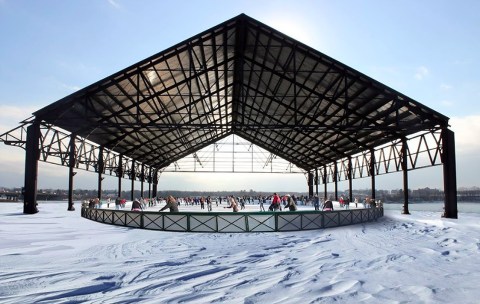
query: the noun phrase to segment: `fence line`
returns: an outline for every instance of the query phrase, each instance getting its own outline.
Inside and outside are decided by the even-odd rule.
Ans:
[[[356,209],[324,212],[324,211],[267,212],[239,212],[235,213],[213,212],[206,213],[194,212],[165,213],[159,212],[141,212],[104,209],[93,209],[82,206],[81,216],[94,221],[102,223],[135,228],[154,230],[184,232],[214,232],[227,233],[295,231],[319,229],[342,226],[374,221],[384,215],[383,207],[364,209]]]

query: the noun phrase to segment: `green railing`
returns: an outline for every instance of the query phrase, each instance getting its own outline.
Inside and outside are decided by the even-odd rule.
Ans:
[[[319,211],[273,212],[239,212],[235,213],[215,212],[180,212],[176,213],[160,212],[140,212],[104,209],[93,209],[82,207],[81,216],[97,222],[121,226],[153,230],[184,232],[215,232],[226,233],[294,231],[320,229],[375,221],[384,215],[383,207],[367,209],[355,209],[323,212]]]

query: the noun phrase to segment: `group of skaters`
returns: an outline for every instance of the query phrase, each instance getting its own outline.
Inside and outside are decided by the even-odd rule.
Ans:
[[[101,198],[94,198],[90,199],[87,201],[83,201],[82,205],[94,209],[101,209],[104,207],[104,203],[108,209],[109,208],[111,204],[115,204],[115,207],[117,210],[124,209],[126,204],[126,200],[119,197],[117,199],[113,200],[111,198],[107,198],[105,201],[100,199]]]
[[[282,211],[282,204],[284,210],[293,211],[297,211],[297,199],[294,195],[290,196],[292,195],[287,194],[281,197],[276,193],[274,193],[269,200],[271,201],[271,202],[268,208],[269,211]],[[267,197],[263,196],[260,200],[260,211],[265,211],[264,205],[267,201]]]
[[[245,209],[245,202],[248,201],[254,203],[255,199],[248,197],[236,197],[232,195],[225,197],[219,197],[213,198],[210,196],[178,198],[176,199],[171,195],[165,198],[138,198],[133,201],[131,207],[131,211],[142,211],[160,204],[165,203],[165,205],[159,210],[160,212],[167,209],[171,212],[179,212],[179,207],[182,202],[187,206],[192,206],[199,205],[201,210],[204,210],[206,206],[208,212],[213,211],[212,205],[215,203],[217,207],[224,202],[228,204],[222,208],[231,209],[234,213]],[[268,211],[296,211],[298,210],[297,203],[302,203],[304,198],[300,199],[293,195],[286,194],[281,196],[276,193],[270,196],[257,196],[260,211],[266,211],[265,207],[269,202]],[[126,200],[120,197],[113,200],[109,198],[104,202],[98,198],[94,198],[83,202],[90,208],[102,208],[105,202],[109,209],[111,204],[114,204],[116,210],[125,209]],[[334,211],[334,206],[332,197],[321,199],[315,194],[311,200],[316,211]],[[357,209],[360,203],[357,196],[352,203],[348,197],[341,196],[338,200],[340,208],[348,210],[351,204],[354,204]],[[363,208],[375,208],[378,203],[366,196],[361,203]]]
[[[326,198],[321,203],[318,195],[314,195],[314,206],[316,211],[322,210],[325,211],[334,211],[333,205],[333,201],[332,197]],[[350,202],[350,198],[348,197],[341,196],[338,200],[340,207],[346,210],[350,210],[350,204],[355,204],[355,208],[358,208],[359,202],[358,197],[355,197],[353,202]],[[367,195],[361,202],[363,208],[375,208],[378,204],[382,205],[381,201],[376,202],[374,199],[369,198]]]

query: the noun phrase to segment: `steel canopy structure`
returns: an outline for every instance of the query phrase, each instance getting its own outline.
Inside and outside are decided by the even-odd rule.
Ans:
[[[157,183],[159,173],[175,166],[176,162],[190,155],[200,163],[196,152],[231,136],[238,136],[265,151],[283,158],[299,171],[307,172],[311,194],[313,184],[336,182],[343,177],[348,180],[395,171],[406,171],[417,168],[416,157],[422,153],[427,153],[430,159],[429,165],[443,164],[446,199],[446,216],[456,217],[456,184],[453,133],[449,130],[447,117],[359,72],[307,46],[254,19],[242,14],[165,50],[76,92],[34,113],[32,119],[25,121],[23,126],[31,126],[31,142],[9,133],[3,135],[0,140],[25,147],[27,151],[26,174],[29,166],[35,171],[33,160],[50,157],[60,157],[60,163],[73,169],[81,164],[99,173],[99,190],[101,175],[109,170],[121,178],[127,174],[132,181],[136,179]],[[421,134],[417,150],[409,148],[408,141],[421,131],[434,139],[429,141]],[[55,137],[46,145],[43,128]],[[39,146],[38,151],[33,153],[29,161],[28,153]],[[28,182],[26,177],[26,191],[31,192]],[[403,183],[408,188],[408,179]],[[374,198],[374,179],[372,189]]]

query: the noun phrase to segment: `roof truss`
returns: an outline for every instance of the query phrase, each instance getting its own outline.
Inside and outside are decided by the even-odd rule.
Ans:
[[[231,135],[237,135],[268,152],[279,156],[302,170],[310,170],[424,130],[437,130],[448,126],[448,118],[339,62],[245,15],[240,15],[87,87],[34,113],[37,120],[54,125],[149,167],[162,170],[181,159]]]

